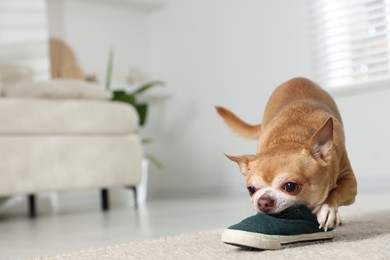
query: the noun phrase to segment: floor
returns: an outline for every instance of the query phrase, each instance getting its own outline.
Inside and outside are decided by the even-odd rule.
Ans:
[[[6,214],[0,215],[0,259],[22,259],[27,257],[36,256],[54,255],[66,252],[132,241],[143,240],[178,234],[214,229],[222,229],[254,213],[246,197],[238,198],[214,197],[212,198],[199,198],[172,200],[149,201],[137,210],[130,208],[113,208],[110,212],[103,213],[97,210],[86,209],[82,210],[61,210],[55,213],[45,213],[34,219],[30,219],[24,214]],[[359,195],[356,203],[350,207],[363,208],[390,208],[390,193],[381,193],[364,193]],[[345,208],[341,208],[341,214]]]

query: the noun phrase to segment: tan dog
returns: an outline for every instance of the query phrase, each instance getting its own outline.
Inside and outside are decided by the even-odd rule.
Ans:
[[[240,156],[226,155],[229,159],[238,163],[241,173],[245,176],[248,190],[252,201],[257,211],[265,213],[277,213],[294,204],[306,204],[317,216],[318,221],[325,230],[336,227],[340,222],[338,207],[342,205],[348,205],[353,203],[357,192],[357,183],[348,158],[345,146],[345,139],[341,117],[334,101],[330,95],[310,80],[303,78],[295,78],[280,85],[272,94],[267,104],[261,125],[250,125],[244,122],[227,109],[220,107],[216,107],[218,112],[232,130],[243,136],[251,138],[259,138],[257,151],[256,155],[244,155]]]

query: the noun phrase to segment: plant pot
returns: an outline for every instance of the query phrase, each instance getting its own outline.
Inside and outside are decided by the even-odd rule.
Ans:
[[[149,162],[147,159],[143,159],[142,162],[142,171],[141,182],[137,187],[137,202],[140,207],[146,203],[147,195],[147,188],[148,174]]]

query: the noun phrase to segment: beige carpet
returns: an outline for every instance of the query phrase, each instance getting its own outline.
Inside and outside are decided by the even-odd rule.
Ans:
[[[141,242],[135,242],[88,250],[75,252],[67,254],[41,258],[45,259],[159,259],[255,259],[312,259],[386,259],[390,259],[390,210],[373,211],[371,212],[355,210],[343,215],[343,219],[345,224],[337,229],[334,241],[329,242],[294,245],[281,250],[271,251],[247,250],[224,244],[220,242],[220,237],[222,230],[217,230],[176,236]]]

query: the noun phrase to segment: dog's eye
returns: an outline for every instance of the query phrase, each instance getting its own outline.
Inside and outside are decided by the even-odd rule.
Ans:
[[[288,182],[284,184],[283,189],[287,192],[291,194],[297,194],[300,189],[300,185],[297,183],[292,182]]]
[[[247,187],[248,191],[251,196],[256,192],[256,188],[252,186],[248,186],[250,187]]]

